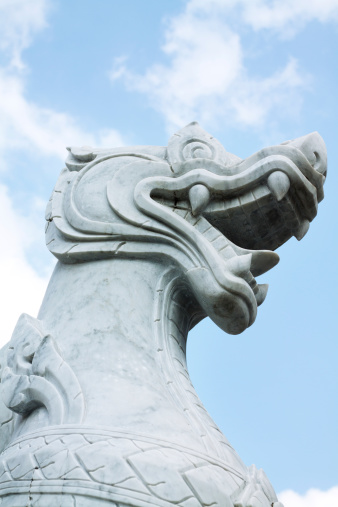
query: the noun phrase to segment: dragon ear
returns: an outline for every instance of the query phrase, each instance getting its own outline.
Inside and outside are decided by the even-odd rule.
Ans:
[[[231,162],[231,156],[218,141],[205,131],[200,126],[197,122],[192,122],[172,136],[169,141],[167,150],[168,160],[174,172],[177,174],[184,172],[184,163],[193,159],[206,160],[211,160],[219,164],[226,166]]]
[[[69,171],[80,171],[85,165],[93,160],[98,155],[93,153],[94,149],[86,145],[81,147],[69,147],[65,148],[70,152],[65,162],[66,165]]]

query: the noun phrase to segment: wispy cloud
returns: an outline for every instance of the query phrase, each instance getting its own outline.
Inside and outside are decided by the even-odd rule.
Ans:
[[[5,61],[0,69],[0,158],[7,149],[18,148],[44,155],[56,156],[62,159],[66,156],[65,147],[69,145],[93,145],[100,146],[109,141],[113,146],[126,144],[118,131],[113,129],[101,131],[95,133],[86,131],[81,127],[77,119],[62,111],[58,111],[51,108],[44,108],[28,99],[26,94],[25,81],[28,77],[23,59],[23,52],[33,41],[38,32],[48,27],[47,15],[52,8],[52,3],[48,0],[0,0],[0,52]]]
[[[111,129],[93,133],[83,130],[75,119],[66,113],[40,107],[39,105],[28,100],[25,93],[25,84],[24,77],[19,75],[0,68],[0,150],[4,151],[9,149],[18,148],[44,155],[56,156],[64,160],[66,154],[65,147],[69,145],[88,145],[101,146],[108,142],[113,146],[120,146],[125,143],[118,131]]]
[[[325,22],[338,21],[338,0],[301,0],[297,1],[237,0],[189,0],[181,13],[167,20],[162,51],[168,63],[154,63],[141,74],[134,74],[125,58],[118,58],[111,72],[111,80],[123,79],[130,90],[138,91],[146,96],[150,105],[163,115],[170,131],[196,118],[206,124],[232,121],[243,127],[259,127],[287,114],[297,114],[301,106],[303,93],[311,79],[292,57],[269,75],[261,76],[249,72],[248,65],[249,56],[242,43],[240,31],[233,27],[248,27],[256,32],[264,30],[281,37],[291,37],[307,23],[314,20]]]
[[[32,0],[28,2],[25,0],[1,0],[0,5],[0,31],[1,35],[0,42],[0,49],[7,57],[11,66],[22,69],[24,65],[22,61],[22,51],[28,47],[31,43],[35,34],[47,26],[46,16],[51,4],[48,0]]]
[[[255,29],[262,28],[254,16],[251,4],[243,0],[224,2],[220,0],[190,0],[183,12],[167,21],[162,51],[169,63],[155,63],[145,70],[143,74],[135,74],[129,69],[125,59],[117,59],[111,73],[111,80],[124,79],[129,88],[146,95],[151,106],[163,114],[170,130],[180,127],[193,119],[199,119],[206,126],[219,121],[234,122],[245,127],[259,127],[276,116],[291,112],[295,114],[298,110],[293,105],[301,103],[301,90],[308,85],[308,76],[298,68],[297,61],[292,58],[268,76],[259,76],[250,73],[246,64],[248,57],[245,52],[239,31],[235,32],[230,21],[236,12],[241,21],[251,25]],[[265,1],[252,2],[263,12],[268,8]],[[271,22],[269,26],[272,29],[279,10],[270,14]],[[292,104],[292,108],[288,108],[287,104]]]
[[[24,311],[36,317],[36,315],[42,300],[47,284],[49,275],[52,268],[52,262],[45,276],[39,276],[27,261],[25,252],[40,234],[30,217],[21,215],[14,208],[5,185],[0,185],[0,236],[2,240],[2,246],[0,250],[0,277],[1,281],[0,304],[3,313],[0,322],[0,347],[9,340],[19,315]]]
[[[255,30],[267,29],[277,32],[282,38],[291,37],[296,33],[304,28],[304,25],[309,22],[315,20],[323,23],[333,21],[338,21],[338,0],[270,0],[190,0],[187,5],[187,9],[192,15],[211,14],[223,14],[236,17],[238,21],[251,27]]]
[[[285,507],[336,507],[338,504],[338,487],[334,487],[326,491],[322,491],[317,489],[311,489],[303,495],[301,495],[295,492],[290,490],[282,492],[278,496],[279,500],[283,503]]]

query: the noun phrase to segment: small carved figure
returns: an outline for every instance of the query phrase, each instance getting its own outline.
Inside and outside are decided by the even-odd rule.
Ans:
[[[195,122],[173,135],[167,147],[139,146],[128,148],[99,149],[72,147],[47,207],[46,241],[49,249],[59,260],[51,279],[37,319],[24,315],[20,318],[2,361],[2,394],[4,403],[0,408],[3,431],[0,465],[0,507],[110,506],[115,507],[207,507],[282,507],[264,472],[252,466],[247,468],[203,407],[190,381],[186,365],[186,341],[189,330],[207,315],[228,334],[239,334],[255,321],[257,308],[266,298],[267,285],[258,284],[255,278],[275,266],[279,259],[274,250],[293,236],[301,240],[316,215],[318,204],[323,198],[323,185],[326,173],[326,148],[318,133],[264,149],[244,160],[228,152]]]

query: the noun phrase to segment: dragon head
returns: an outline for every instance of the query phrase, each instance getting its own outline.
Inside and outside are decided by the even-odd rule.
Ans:
[[[177,265],[188,282],[199,304],[207,315],[227,333],[239,334],[254,322],[258,306],[264,301],[268,286],[257,284],[255,278],[277,264],[280,257],[273,251],[294,235],[301,240],[317,212],[318,203],[323,199],[323,185],[326,173],[326,149],[322,138],[316,133],[264,149],[244,160],[227,152],[221,144],[194,122],[172,136],[167,147],[140,146],[105,150],[94,150],[88,147],[68,148],[70,153],[47,208],[47,244],[52,253],[63,262],[76,262],[118,257],[145,258],[150,257],[159,262],[168,257]]]

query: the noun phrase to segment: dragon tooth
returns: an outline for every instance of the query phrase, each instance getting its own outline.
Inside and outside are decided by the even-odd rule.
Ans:
[[[299,242],[304,236],[305,236],[308,231],[310,226],[310,222],[306,219],[304,219],[299,226],[295,232],[294,235]]]
[[[210,193],[207,187],[201,184],[195,184],[189,191],[189,197],[192,210],[192,214],[195,216],[199,215],[205,208],[208,204],[210,200]]]
[[[268,290],[268,284],[259,284],[257,285],[258,289],[257,293],[255,294],[257,302],[257,305],[260,306],[264,301],[266,297]]]
[[[268,176],[267,184],[271,192],[275,197],[277,201],[280,201],[287,193],[290,187],[290,181],[288,176],[284,172],[280,171],[274,171]]]

